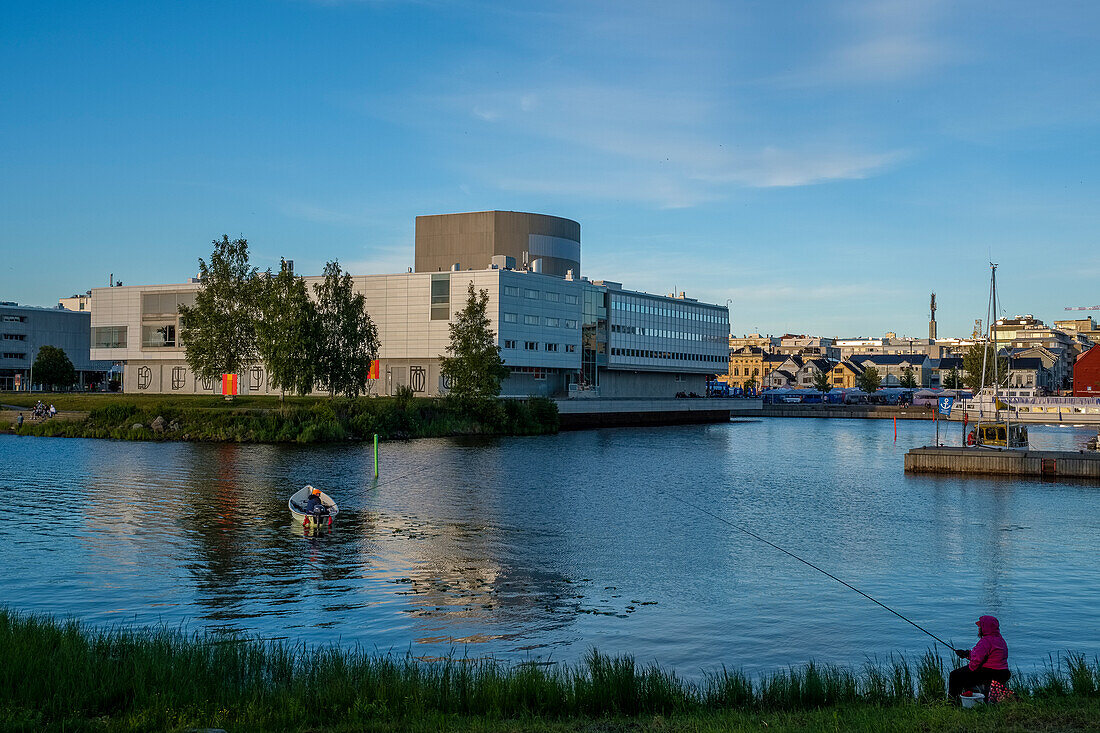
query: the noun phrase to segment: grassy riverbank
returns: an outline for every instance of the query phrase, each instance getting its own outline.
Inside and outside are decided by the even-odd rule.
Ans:
[[[670,671],[592,652],[579,666],[506,665],[457,659],[427,663],[405,657],[377,656],[361,652],[184,635],[171,631],[90,630],[79,625],[0,611],[0,727],[7,729],[166,730],[214,726],[231,730],[587,730],[598,731],[766,729],[925,730],[1016,729],[1096,730],[1100,720],[1100,663],[1070,656],[1042,674],[1018,676],[1011,682],[1021,700],[975,711],[958,710],[943,702],[946,662],[930,653],[912,663],[902,659],[857,670],[809,665],[752,679],[737,671],[724,671],[693,684]]]
[[[239,397],[231,401],[209,396],[52,395],[0,394],[0,402],[28,410],[40,398],[69,414],[67,419],[25,420],[20,435],[127,439],[295,443],[314,443],[369,439],[376,433],[383,439],[394,439],[478,434],[489,435],[533,435],[557,432],[558,416],[556,405],[549,399],[495,400],[469,407],[454,400],[407,397],[358,398],[315,398]],[[10,413],[0,430],[13,431],[14,415]]]

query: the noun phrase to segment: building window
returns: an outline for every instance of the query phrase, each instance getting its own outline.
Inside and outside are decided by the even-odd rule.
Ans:
[[[503,348],[508,349],[516,349],[516,340],[505,339],[503,343]]]
[[[195,303],[196,291],[147,292],[142,294],[142,315],[176,315],[180,305],[193,307]]]
[[[574,344],[566,344],[565,347],[565,352],[570,353],[575,353],[576,349],[576,345]]]
[[[505,312],[503,315],[503,321],[507,323],[517,323],[517,314],[513,313]]]
[[[92,348],[126,348],[127,344],[127,326],[106,326],[92,328]]]
[[[504,288],[504,295],[518,297],[519,295],[519,288],[516,286],[509,286],[505,285]]]
[[[142,324],[142,348],[153,348],[176,347],[176,329],[175,324],[164,323],[160,324]]]
[[[561,321],[557,318],[553,318],[547,317],[545,320],[545,325],[548,327],[559,327]]]
[[[577,329],[577,320],[566,319],[564,322],[565,328],[570,329]]]
[[[546,299],[553,303],[557,303],[560,296],[556,293],[546,293]]]
[[[27,335],[23,334],[4,334],[3,337],[4,340],[8,340],[25,341]]]
[[[538,351],[538,342],[530,341],[525,341],[524,349],[528,351]]]
[[[3,315],[3,322],[23,322],[27,321],[25,316],[8,315]]]
[[[578,299],[577,295],[573,294],[565,294],[565,302],[568,304],[574,305],[578,303]]]
[[[450,311],[449,296],[450,290],[449,273],[431,274],[431,299],[430,320],[449,320],[450,316]]]
[[[526,298],[531,299],[539,299],[539,291],[532,289],[525,289],[524,293]]]
[[[26,353],[8,352],[4,352],[2,355],[3,358],[8,359],[26,359]]]
[[[550,352],[558,352],[558,343],[545,343],[545,351]]]
[[[536,315],[526,314],[524,316],[524,324],[538,326],[539,324],[539,316]]]

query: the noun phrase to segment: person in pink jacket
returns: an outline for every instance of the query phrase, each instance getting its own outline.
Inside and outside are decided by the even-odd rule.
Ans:
[[[979,642],[970,650],[956,650],[957,656],[969,660],[969,664],[952,671],[949,677],[949,697],[954,698],[966,690],[980,684],[987,684],[992,681],[1006,683],[1010,676],[1007,645],[1000,633],[998,619],[984,614],[976,623],[979,633]]]

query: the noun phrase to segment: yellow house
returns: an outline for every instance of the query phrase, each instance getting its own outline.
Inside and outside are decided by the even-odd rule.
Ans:
[[[856,388],[856,381],[862,370],[857,366],[848,361],[842,361],[834,366],[830,373],[830,383],[833,388]]]
[[[758,389],[761,385],[764,353],[760,347],[752,346],[745,346],[730,352],[728,376],[728,381],[731,386],[743,387],[747,381],[753,381]]]

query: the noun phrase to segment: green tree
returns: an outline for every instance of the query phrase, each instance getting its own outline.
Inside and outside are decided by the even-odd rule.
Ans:
[[[331,396],[339,394],[354,398],[368,391],[370,366],[378,356],[379,342],[376,327],[366,310],[364,294],[354,292],[352,275],[341,271],[338,261],[330,261],[324,267],[324,281],[313,286],[317,301],[317,315],[319,319],[319,339],[316,351],[316,374],[321,388],[327,390]]]
[[[963,383],[962,376],[956,368],[951,368],[943,377],[942,381],[945,388],[954,389],[958,389],[962,387]]]
[[[964,381],[967,386],[976,393],[983,386],[992,387],[995,373],[1000,387],[1008,383],[1008,361],[1006,357],[998,355],[995,360],[992,347],[987,349],[986,344],[973,344],[963,356],[963,364],[965,372]],[[982,376],[983,358],[985,363],[985,378],[983,382]]]
[[[48,389],[66,389],[72,386],[77,380],[76,371],[71,361],[63,349],[49,345],[43,345],[39,350],[32,367],[33,378],[38,383],[43,385]]]
[[[918,386],[912,366],[906,366],[903,370],[900,382],[900,386],[906,388],[915,388]]]
[[[873,393],[878,389],[881,383],[881,377],[877,369],[873,366],[867,366],[859,375],[856,380],[857,386],[866,393]]]
[[[316,348],[321,339],[320,321],[316,304],[309,296],[303,278],[295,276],[284,260],[277,275],[272,275],[269,270],[267,277],[259,279],[258,298],[259,319],[256,324],[257,351],[267,369],[269,384],[284,393],[288,391],[301,395],[309,394],[316,381]]]
[[[502,381],[508,374],[487,315],[488,291],[483,289],[476,293],[472,281],[468,288],[468,296],[466,305],[449,325],[450,339],[448,350],[449,356],[440,356],[442,375],[450,381],[450,394],[461,400],[473,402],[499,396]]]
[[[750,378],[750,379],[745,380],[742,386],[745,392],[751,392],[757,385],[755,380]]]
[[[823,396],[833,389],[830,383],[830,372],[825,370],[820,370],[815,373],[813,380],[813,385],[815,389],[822,393]]]
[[[224,234],[222,239],[213,241],[214,248],[208,263],[199,258],[200,284],[193,307],[180,306],[181,323],[180,340],[185,348],[186,359],[192,372],[199,378],[215,379],[226,373],[242,374],[243,368],[257,361],[256,338],[257,307],[256,302],[257,270],[249,264],[247,241],[243,239],[230,240]]]

